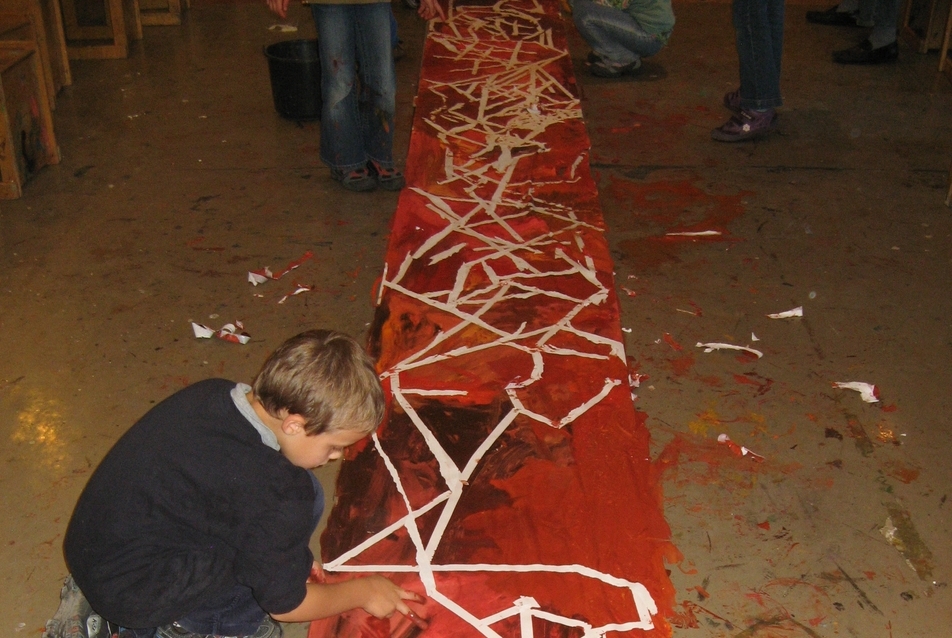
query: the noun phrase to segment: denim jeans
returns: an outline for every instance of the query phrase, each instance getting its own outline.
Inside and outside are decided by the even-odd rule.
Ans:
[[[733,0],[733,21],[736,37],[736,45],[739,62],[741,108],[747,110],[776,108],[782,105],[780,90],[781,59],[783,46],[784,12],[784,0]]]
[[[659,52],[665,43],[665,39],[657,35],[647,33],[635,18],[623,10],[599,4],[590,0],[574,0],[572,15],[576,28],[596,54],[611,66],[622,66],[630,64],[643,57],[649,57]]]
[[[869,39],[874,49],[890,44],[895,41],[901,2],[900,0],[843,0],[837,7],[838,11],[855,14],[858,26],[873,27]]]
[[[317,30],[322,76],[321,159],[333,169],[346,173],[365,166],[368,160],[374,160],[384,168],[393,168],[393,138],[396,82],[391,43],[391,5],[388,1],[369,4],[310,4]]]
[[[253,635],[267,615],[254,598],[250,588],[237,584],[233,589],[220,599],[188,614],[176,622],[182,628],[193,633],[217,636],[236,636]],[[313,513],[313,527],[315,530],[323,513],[324,501],[323,489],[315,476],[309,472],[315,491],[315,501]]]

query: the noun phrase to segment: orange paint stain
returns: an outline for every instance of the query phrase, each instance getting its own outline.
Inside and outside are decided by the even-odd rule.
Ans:
[[[884,471],[890,476],[897,479],[906,484],[908,484],[918,479],[920,473],[920,469],[903,463],[899,461],[888,461],[884,463]]]

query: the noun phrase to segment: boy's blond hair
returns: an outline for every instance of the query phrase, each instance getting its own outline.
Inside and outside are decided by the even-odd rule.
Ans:
[[[270,415],[277,417],[284,411],[304,417],[307,422],[304,430],[309,436],[336,430],[351,430],[369,433],[377,427],[384,416],[385,404],[384,394],[372,359],[352,337],[339,332],[328,330],[310,330],[288,339],[267,358],[255,379],[252,388],[255,396]]]

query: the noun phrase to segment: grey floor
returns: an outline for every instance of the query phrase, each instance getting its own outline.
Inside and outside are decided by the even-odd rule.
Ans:
[[[584,44],[569,30],[616,272],[629,353],[645,376],[636,407],[646,412],[673,542],[684,557],[670,566],[678,615],[672,619],[675,636],[844,636],[896,638],[952,636],[950,519],[952,476],[949,412],[952,387],[952,213],[944,204],[952,146],[952,83],[936,72],[937,54],[920,55],[903,45],[898,65],[845,68],[830,63],[830,51],[851,45],[862,32],[805,24],[806,5],[788,5],[780,133],[760,142],[727,146],[710,141],[708,132],[727,118],[720,97],[738,83],[728,3],[675,3],[678,22],[671,44],[634,79],[607,81],[586,74]],[[127,60],[73,62],[73,85],[60,92],[54,117],[64,162],[39,171],[20,200],[0,202],[0,479],[4,519],[0,550],[0,635],[37,635],[58,604],[63,532],[77,495],[97,462],[121,433],[153,403],[188,383],[214,375],[247,381],[269,349],[297,330],[324,325],[362,336],[367,328],[396,194],[345,194],[318,159],[318,126],[281,120],[273,110],[262,46],[276,40],[313,34],[308,14],[296,4],[288,21],[301,27],[293,36],[267,30],[276,22],[260,4],[195,2],[182,27],[150,27]],[[400,63],[397,158],[405,157],[424,27],[411,11],[394,3],[408,55]],[[247,270],[283,266],[311,249],[315,255],[292,279],[316,288],[278,305],[293,283],[285,279],[255,290],[245,280]],[[253,338],[244,346],[193,338],[190,320],[216,326],[239,319]],[[697,341],[752,345],[765,353],[759,361],[726,351],[702,352]],[[882,401],[866,405],[856,392],[831,387],[837,380],[876,383]],[[732,455],[715,441],[721,432],[766,458],[762,464]],[[665,233],[708,229],[723,232],[712,239],[674,240]],[[803,306],[803,319],[768,319],[765,315]]]

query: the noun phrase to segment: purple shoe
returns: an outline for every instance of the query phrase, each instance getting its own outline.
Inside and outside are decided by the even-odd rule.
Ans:
[[[738,142],[756,138],[774,131],[776,127],[777,114],[773,108],[762,112],[747,110],[742,110],[737,114],[733,116],[723,125],[715,129],[710,133],[713,140],[724,142]]]
[[[741,112],[741,102],[740,89],[739,89],[726,93],[723,99],[723,103],[726,108],[731,111],[738,114]]]

